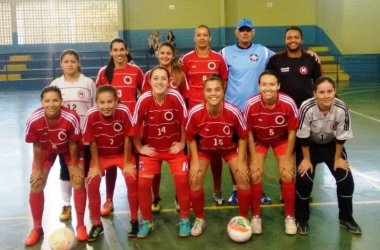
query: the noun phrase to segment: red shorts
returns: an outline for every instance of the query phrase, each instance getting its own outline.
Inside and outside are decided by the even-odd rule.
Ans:
[[[277,156],[282,156],[286,154],[288,145],[288,141],[284,141],[277,143],[273,145],[269,145],[261,143],[257,141],[255,143],[255,149],[256,153],[267,155],[268,153],[269,146],[271,146],[276,157]]]
[[[163,161],[167,162],[169,166],[173,176],[178,175],[188,175],[188,159],[184,152],[181,152],[177,154],[161,153],[157,156],[151,157],[143,155],[140,155],[138,170],[139,176],[149,176],[161,173],[161,166]]]
[[[227,162],[233,158],[238,156],[238,154],[237,149],[235,150],[218,152],[204,151],[199,151],[198,154],[200,159],[204,160],[211,161],[211,159],[218,156],[218,155],[223,158],[224,161]]]
[[[56,158],[58,154],[56,153],[49,153],[43,152],[42,155],[42,161],[43,169],[50,169],[54,164]],[[64,156],[65,161],[68,167],[72,166],[71,165],[71,158],[69,154],[63,154]],[[33,158],[32,169],[34,169],[37,167],[34,159]],[[83,165],[83,161],[79,161],[81,162],[79,164]]]
[[[107,168],[116,166],[120,168],[123,172],[124,164],[124,155],[116,155],[112,156],[99,156],[99,165],[102,175],[104,175],[104,172]],[[130,160],[134,165],[135,163],[135,159],[134,155],[132,155],[130,156]],[[93,160],[91,160],[90,164],[90,168],[93,167]]]

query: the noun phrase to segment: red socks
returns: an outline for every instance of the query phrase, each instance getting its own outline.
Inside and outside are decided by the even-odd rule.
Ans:
[[[251,204],[251,200],[252,194],[251,189],[245,190],[239,189],[238,187],[237,191],[238,197],[239,211],[239,215],[244,217],[247,218],[248,216],[248,211]]]
[[[117,173],[117,168],[116,166],[112,166],[112,167],[106,169],[106,175],[105,173],[106,183],[106,200],[113,200],[113,196],[116,183]]]
[[[290,216],[294,217],[295,205],[295,184],[294,180],[291,182],[289,182],[287,183],[283,181],[282,180],[281,185],[282,197],[284,202],[285,218],[286,216]]]
[[[93,225],[97,225],[101,223],[100,216],[100,200],[101,200],[99,188],[101,179],[100,176],[95,176],[92,180],[88,185],[88,193],[89,205],[90,215],[92,222]]]
[[[35,230],[38,230],[42,228],[42,218],[44,206],[44,192],[42,191],[37,193],[31,192],[30,191],[29,197],[29,201],[31,209],[33,219],[34,227]]]
[[[174,178],[175,185],[177,197],[180,208],[180,213],[179,215],[181,219],[189,218],[190,202],[190,190],[188,178],[188,175],[175,175]]]
[[[78,189],[74,189],[74,203],[76,212],[77,220],[77,226],[84,226],[84,217],[86,205],[86,198],[87,200],[86,194],[86,190],[84,186],[82,188]]]
[[[260,207],[261,203],[261,199],[263,190],[262,186],[262,182],[258,182],[260,183],[253,183],[251,184],[252,196],[252,216],[259,216],[261,215],[261,211]],[[239,199],[239,204],[240,202],[240,197]]]
[[[131,220],[138,220],[138,201],[137,180],[136,178],[138,177],[135,177],[129,174],[125,174],[124,177],[126,183],[127,189],[127,195],[130,209],[131,215]]]
[[[204,192],[203,187],[202,189],[195,191],[190,190],[190,197],[193,210],[196,216],[196,218],[203,218],[205,217],[204,212]]]
[[[152,194],[151,187],[152,189],[153,178],[149,178],[139,177],[138,182],[138,205],[139,203],[141,213],[144,220],[152,221],[152,213],[151,209],[152,201]]]

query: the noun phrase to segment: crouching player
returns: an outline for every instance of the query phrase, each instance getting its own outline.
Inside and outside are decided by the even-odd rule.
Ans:
[[[186,120],[187,114],[185,103],[179,92],[169,88],[169,83],[170,75],[168,70],[163,67],[159,66],[152,69],[150,79],[151,91],[147,91],[139,97],[136,106],[133,121],[137,128],[143,127],[142,139],[138,134],[134,139],[135,147],[140,154],[139,163],[138,190],[138,196],[140,208],[143,220],[140,226],[137,236],[139,238],[144,238],[148,237],[152,230],[153,226],[151,205],[152,199],[152,189],[153,177],[161,172],[161,165],[163,161],[167,162],[174,178],[174,182],[180,210],[179,237],[188,237],[190,233],[189,209],[190,205],[188,175],[188,166],[187,157],[184,152],[185,142],[184,124]]]
[[[248,146],[251,160],[249,165],[250,167],[252,182],[252,213],[253,217],[251,223],[253,234],[262,234],[261,212],[260,208],[262,189],[262,181],[265,161],[269,147],[272,147],[279,168],[281,181],[281,190],[285,208],[285,233],[293,235],[297,233],[297,230],[294,217],[295,189],[294,175],[295,169],[294,158],[293,154],[298,123],[298,112],[297,107],[292,99],[288,96],[279,92],[280,84],[275,73],[271,71],[264,71],[259,78],[259,88],[261,93],[250,98],[247,102],[244,111],[244,116],[247,123],[248,131]]]
[[[44,233],[42,227],[42,219],[44,207],[44,190],[50,170],[58,154],[62,154],[68,166],[71,183],[74,189],[74,200],[77,219],[77,226],[76,230],[78,242],[87,240],[87,233],[84,224],[84,215],[86,203],[86,192],[84,184],[84,168],[79,163],[78,148],[82,137],[79,122],[79,118],[75,112],[65,107],[62,107],[62,97],[60,89],[54,86],[50,86],[43,89],[41,93],[41,102],[42,106],[32,113],[27,121],[26,128],[26,142],[33,143],[33,154],[32,173],[30,179],[30,190],[29,199],[33,220],[34,226],[28,237],[24,242],[25,246],[31,246],[36,244],[43,237]]]
[[[137,172],[134,158],[131,154],[131,142],[130,137],[134,135],[134,129],[132,125],[132,116],[127,106],[118,103],[118,99],[116,91],[111,85],[104,85],[97,89],[95,98],[96,106],[90,109],[87,114],[84,132],[84,141],[90,145],[92,158],[88,175],[88,189],[89,207],[92,226],[88,236],[88,241],[96,241],[103,232],[103,227],[100,218],[100,194],[99,190],[101,179],[106,169],[110,167],[117,166],[122,170],[127,188],[128,192],[128,199],[131,216],[131,226],[128,232],[128,237],[136,237],[138,229],[138,221],[137,212],[138,208],[137,191]]]
[[[189,117],[186,126],[186,135],[189,145],[191,158],[189,180],[190,178],[190,192],[192,205],[196,218],[191,231],[191,236],[198,236],[202,234],[205,227],[204,200],[204,192],[203,188],[205,173],[213,156],[217,155],[222,157],[231,169],[237,182],[239,202],[239,215],[247,217],[248,212],[251,200],[251,192],[249,182],[249,176],[245,158],[246,148],[246,125],[238,108],[224,101],[224,90],[222,80],[216,76],[212,76],[204,82],[204,91],[205,102],[194,106],[189,112]]]

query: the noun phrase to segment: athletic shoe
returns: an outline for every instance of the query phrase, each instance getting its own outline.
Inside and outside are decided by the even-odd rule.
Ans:
[[[285,219],[285,233],[289,235],[293,235],[297,234],[297,227],[295,222],[295,218],[291,216],[287,216]]]
[[[222,196],[222,191],[220,190],[215,190],[213,193],[213,198],[216,206],[222,206],[224,204],[224,200]]]
[[[353,234],[358,234],[358,235],[362,234],[362,232],[361,228],[354,220],[353,218],[351,221],[348,221],[340,220],[340,226],[344,227],[345,228]]]
[[[87,241],[91,242],[95,241],[104,233],[104,229],[102,225],[102,223],[101,223],[97,225],[93,225],[91,228],[90,232],[89,232]]]
[[[228,205],[232,206],[236,206],[238,205],[238,201],[237,190],[233,190],[228,200]]]
[[[254,216],[251,221],[252,234],[262,234],[262,221],[261,217],[257,216]]]
[[[309,226],[307,222],[298,222],[297,225],[297,233],[301,235],[307,235],[309,231]]]
[[[193,226],[191,230],[191,235],[196,237],[201,235],[203,232],[205,228],[206,224],[205,225],[205,220],[200,218],[196,218],[196,220],[194,222]]]
[[[101,216],[107,216],[111,214],[112,211],[113,213],[114,207],[113,209],[113,204],[112,200],[107,200],[103,205],[101,209]]]
[[[34,229],[32,230],[31,231],[27,238],[24,242],[24,245],[27,246],[32,246],[39,242],[39,240],[43,238],[44,234],[42,227],[41,229],[37,230]]]
[[[139,229],[139,224],[137,220],[131,220],[130,223],[130,228],[128,230],[128,236],[129,238],[133,238],[137,237],[137,236]]]
[[[137,234],[137,238],[142,239],[147,238],[150,234],[153,228],[153,223],[147,220],[143,220],[141,224],[139,225],[139,229]]]
[[[59,217],[61,221],[69,220],[71,217],[71,207],[70,205],[68,206],[63,206],[62,211]]]
[[[153,203],[152,201],[152,206],[151,208],[153,213],[159,213],[161,209],[160,203],[158,203],[162,200],[159,198],[158,199],[154,199]]]
[[[191,228],[189,219],[181,219],[178,224],[179,228],[179,237],[189,237],[190,235]]]
[[[86,228],[85,226],[77,226],[76,230],[77,236],[77,240],[80,241],[87,241],[88,237],[87,233]]]
[[[262,193],[261,202],[261,204],[265,205],[269,205],[273,203],[272,202],[271,198],[264,193]]]

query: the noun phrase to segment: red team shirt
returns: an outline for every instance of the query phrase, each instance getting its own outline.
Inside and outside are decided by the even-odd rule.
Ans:
[[[78,115],[73,111],[68,108],[62,106],[59,121],[53,125],[49,124],[45,117],[45,112],[42,106],[39,108],[30,115],[27,121],[26,128],[26,137],[25,141],[28,143],[33,143],[37,142],[41,143],[43,151],[56,154],[61,154],[68,153],[69,149],[68,143],[69,141],[80,142],[82,137],[81,138],[81,133],[79,119]]]
[[[96,86],[98,87],[102,85],[110,84],[116,89],[120,102],[125,105],[128,106],[129,110],[133,111],[135,107],[137,96],[137,90],[141,88],[144,77],[142,70],[137,66],[127,63],[125,67],[120,69],[115,68],[113,74],[113,78],[111,83],[109,83],[105,75],[106,66],[102,67],[99,71],[96,81]]]
[[[195,139],[199,139],[197,143],[199,151],[211,152],[210,151],[226,152],[237,149],[238,145],[238,139],[246,137],[247,130],[245,122],[239,109],[233,105],[223,101],[223,108],[221,114],[216,117],[211,117],[204,104],[199,104],[193,107],[189,112],[189,117],[186,126],[186,138],[191,141]]]
[[[208,57],[199,57],[195,49],[183,56],[182,62],[183,64],[182,69],[185,74],[186,75],[190,90],[187,95],[188,99],[192,101],[196,101],[200,103],[204,101],[203,89],[204,87],[204,81],[209,77],[213,75],[217,75],[223,80],[227,80],[228,76],[228,70],[227,65],[224,60],[222,56],[218,53],[212,50],[209,51]]]
[[[244,111],[244,117],[246,121],[248,130],[251,130],[256,141],[268,146],[277,144],[277,143],[288,140],[288,130],[295,130],[298,128],[299,118],[297,106],[291,98],[285,94],[279,93],[276,105],[273,109],[268,109],[264,104],[261,97],[261,93],[252,97],[247,101]]]
[[[174,84],[176,80],[174,74],[173,75],[171,71],[170,73],[169,84],[169,88],[177,90],[185,99],[189,90],[189,86],[184,73],[182,71],[181,74],[181,79],[179,84]],[[143,94],[144,93],[151,90],[150,82],[151,74],[151,70],[150,70],[146,72],[144,76],[144,79],[141,90]]]
[[[187,114],[185,103],[179,92],[169,88],[165,98],[165,102],[160,105],[155,102],[151,91],[146,92],[139,97],[136,107],[133,119],[133,123],[138,126],[143,126],[143,145],[147,144],[153,147],[158,151],[167,153],[172,145],[173,142],[180,142],[181,138],[181,126],[185,125]]]
[[[89,110],[87,114],[84,131],[83,138],[86,143],[96,142],[99,156],[111,156],[120,155],[124,154],[124,145],[125,137],[135,135],[135,131],[132,125],[132,117],[128,107],[122,104],[118,104],[115,110],[113,117],[109,119],[105,119],[102,115],[98,107],[94,107]]]

